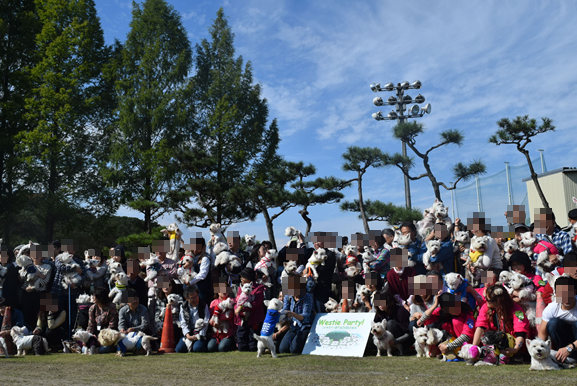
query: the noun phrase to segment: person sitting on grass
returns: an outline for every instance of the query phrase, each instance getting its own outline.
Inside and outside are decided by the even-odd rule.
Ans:
[[[561,276],[556,279],[554,284],[555,288],[555,301],[547,305],[542,315],[542,320],[538,335],[543,340],[551,339],[553,347],[558,350],[552,351],[551,356],[556,358],[559,362],[576,363],[577,355],[577,303],[576,298],[577,280],[571,277]]]
[[[118,312],[114,303],[113,304],[108,296],[108,290],[103,287],[96,287],[94,290],[94,304],[89,308],[88,315],[88,325],[87,332],[97,336],[102,329],[109,329],[118,330]],[[116,352],[116,346],[104,346],[99,348],[99,354]]]
[[[475,328],[475,334],[472,344],[477,346],[481,345],[481,338],[486,330],[496,331],[502,331],[510,337],[509,341],[511,342],[508,349],[501,350],[501,361],[505,363],[509,362],[508,358],[515,357],[522,360],[521,355],[527,352],[525,348],[523,351],[525,339],[530,335],[530,325],[523,309],[519,304],[515,303],[503,285],[497,285],[490,286],[486,291],[486,302],[479,311]]]
[[[139,303],[139,299],[137,293],[131,289],[126,290],[127,296],[127,304],[120,309],[118,327],[121,333],[126,334],[132,332],[143,332],[151,335],[149,316],[147,308]]]
[[[183,294],[185,301],[181,307],[180,314],[180,319],[183,338],[178,343],[176,347],[176,352],[180,353],[197,352],[206,352],[208,344],[208,331],[210,314],[209,307],[199,295],[199,289],[194,285],[189,285],[184,289]],[[196,331],[196,322],[200,319],[204,319],[204,326],[200,331]]]
[[[286,311],[286,316],[290,321],[290,328],[281,341],[279,348],[279,353],[284,353],[301,354],[312,325],[314,318],[314,305],[313,294],[306,292],[306,278],[298,276],[288,276],[283,279],[283,294],[285,292],[283,310]]]
[[[403,307],[397,304],[397,303],[390,291],[385,291],[383,292],[376,292],[374,296],[374,305],[375,315],[374,322],[380,322],[387,319],[387,324],[386,329],[393,334],[395,339],[394,344],[403,346],[403,352],[413,344],[414,340],[412,332],[409,328],[409,312]]]
[[[417,325],[421,326],[425,325],[434,326],[443,330],[450,336],[448,340],[439,344],[438,348],[441,353],[446,356],[448,360],[456,359],[456,351],[465,344],[473,340],[475,324],[474,310],[470,307],[468,303],[462,302],[455,294],[445,293],[439,291],[432,306],[426,310],[422,317],[418,320]]]

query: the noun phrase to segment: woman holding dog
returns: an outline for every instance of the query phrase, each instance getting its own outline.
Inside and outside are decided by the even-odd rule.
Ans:
[[[306,282],[305,278],[298,276],[288,276],[286,288],[283,284],[284,301],[283,310],[287,311],[286,316],[290,321],[290,326],[289,330],[283,338],[279,346],[279,352],[284,353],[301,354],[312,325],[314,318],[314,302],[312,294],[306,291]]]
[[[94,290],[94,304],[89,308],[88,315],[88,326],[87,331],[94,335],[98,335],[102,329],[109,329],[118,330],[118,322],[119,318],[117,309],[115,304],[113,304],[108,296],[108,290],[103,287],[96,287]],[[111,353],[116,351],[115,346],[99,347],[99,353]]]
[[[256,274],[253,268],[246,267],[240,272],[241,282],[241,286],[249,283],[253,283],[253,288],[251,292],[252,301],[250,302],[253,308],[246,308],[242,306],[235,306],[235,324],[237,328],[236,334],[238,351],[257,351],[257,342],[253,335],[259,333],[265,318],[264,297],[265,286],[261,284],[255,284]],[[245,320],[242,315],[245,311],[249,313],[248,318]],[[234,302],[236,303],[242,292],[240,289]]]
[[[505,288],[501,285],[493,285],[486,290],[486,302],[480,309],[475,327],[475,334],[472,344],[477,346],[481,345],[481,338],[486,330],[496,331],[502,331],[511,337],[511,343],[514,338],[514,344],[508,348],[500,351],[507,357],[511,357],[521,352],[523,353],[527,350],[522,350],[524,347],[525,339],[529,337],[530,333],[530,327],[529,322],[522,307],[515,303]]]
[[[461,302],[459,298],[453,294],[447,293],[443,293],[439,291],[432,306],[426,310],[422,317],[417,322],[418,326],[436,324],[450,336],[448,340],[438,345],[439,350],[450,359],[457,358],[453,354],[465,344],[473,340],[474,335],[475,321],[474,312],[468,303]]]

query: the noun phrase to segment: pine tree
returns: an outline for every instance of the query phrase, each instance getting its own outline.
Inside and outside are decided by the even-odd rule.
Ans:
[[[119,191],[121,202],[142,213],[145,221],[145,231],[150,234],[153,222],[168,210],[167,194],[175,173],[170,167],[170,162],[187,136],[190,108],[188,102],[191,82],[188,77],[192,64],[192,50],[185,30],[181,23],[181,18],[177,11],[163,0],[147,0],[141,5],[134,3],[129,33],[120,53],[116,86],[119,119],[113,135],[108,167],[103,173],[109,184]]]
[[[190,226],[208,227],[212,223],[220,223],[225,227],[231,224],[255,219],[259,212],[251,202],[248,186],[253,183],[251,172],[255,163],[265,163],[275,158],[279,140],[278,127],[275,119],[267,128],[268,110],[267,101],[261,97],[261,86],[253,83],[252,66],[249,61],[244,66],[242,57],[235,57],[234,36],[222,9],[217,12],[217,17],[209,31],[211,40],[203,39],[195,48],[196,73],[193,79],[194,137],[176,157],[175,168],[182,172],[180,185],[171,192],[172,207],[182,215],[177,217]]]
[[[539,183],[538,176],[534,169],[529,152],[525,147],[532,142],[532,138],[539,134],[555,131],[555,126],[552,125],[552,120],[546,117],[542,118],[542,123],[539,127],[535,119],[529,119],[528,115],[524,116],[518,116],[512,121],[507,118],[503,118],[496,123],[500,128],[496,133],[489,138],[489,142],[498,146],[504,144],[512,144],[516,146],[517,150],[524,155],[530,168],[531,176],[544,208],[549,208],[549,205]]]
[[[31,96],[32,82],[29,68],[34,66],[38,58],[36,54],[36,34],[40,32],[40,24],[37,17],[33,0],[7,0],[0,3],[0,229],[5,243],[11,243],[12,224],[17,211],[25,201],[27,196],[27,189],[21,178],[24,174],[24,170],[21,166],[22,160],[17,147],[18,141],[16,137],[20,132],[29,130],[29,124],[24,117],[25,113],[25,99]]]
[[[27,119],[32,128],[20,134],[21,147],[27,167],[26,183],[42,201],[46,226],[45,241],[52,241],[55,221],[65,218],[65,209],[71,204],[90,203],[94,195],[94,187],[99,185],[99,175],[87,166],[93,163],[95,141],[94,132],[98,130],[93,121],[102,107],[102,68],[108,57],[102,31],[93,0],[36,0],[36,9],[41,28],[36,38],[38,61],[29,69],[33,84],[32,96],[26,99]],[[95,209],[106,211],[115,210],[108,205],[94,205]]]
[[[419,122],[411,122],[407,123],[400,123],[393,127],[392,132],[394,138],[406,143],[416,156],[420,158],[424,166],[425,172],[417,176],[412,175],[408,172],[414,165],[414,158],[402,155],[398,153],[392,155],[384,154],[383,159],[383,164],[396,166],[411,180],[418,180],[426,177],[430,180],[436,198],[441,200],[440,186],[452,191],[461,180],[466,181],[474,175],[484,174],[486,171],[486,165],[480,160],[476,160],[467,165],[460,162],[454,165],[452,169],[455,181],[451,186],[447,186],[444,182],[439,182],[432,171],[429,158],[432,151],[438,148],[451,144],[462,146],[464,139],[464,135],[458,130],[451,129],[443,131],[439,135],[439,143],[431,147],[427,150],[423,152],[417,148],[416,140],[418,136],[425,132],[425,126]]]
[[[347,151],[341,156],[345,159],[345,163],[341,166],[344,171],[351,171],[357,173],[357,177],[350,180],[348,182],[356,181],[358,189],[358,200],[355,201],[362,220],[365,232],[367,235],[369,232],[369,227],[363,197],[362,183],[364,175],[370,167],[378,168],[384,166],[383,161],[384,155],[380,149],[367,147],[363,148],[356,146],[347,147]],[[349,210],[352,206],[350,202],[345,201],[341,205],[341,210]]]

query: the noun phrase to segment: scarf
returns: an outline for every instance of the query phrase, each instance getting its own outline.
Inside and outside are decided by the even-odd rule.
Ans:
[[[254,269],[255,271],[260,269],[261,268],[270,266],[272,262],[271,259],[266,256],[263,256],[260,261],[256,264]]]

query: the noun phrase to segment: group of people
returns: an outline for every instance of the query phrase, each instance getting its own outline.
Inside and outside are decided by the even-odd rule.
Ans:
[[[217,351],[257,351],[255,334],[271,336],[280,353],[301,354],[317,312],[372,312],[375,322],[387,321],[386,328],[394,337],[393,344],[405,353],[415,352],[415,338],[423,327],[441,330],[444,336],[435,347],[440,355],[458,357],[460,348],[467,343],[483,347],[486,332],[501,331],[508,342],[501,350],[501,362],[515,362],[527,357],[526,339],[539,338],[552,341],[555,356],[560,362],[577,360],[577,308],[575,299],[577,286],[577,255],[574,251],[576,236],[571,224],[577,224],[577,211],[570,211],[568,233],[559,227],[552,212],[543,210],[531,225],[510,221],[511,234],[492,235],[491,228],[483,216],[475,216],[466,226],[457,219],[453,222],[440,216],[425,230],[423,224],[403,223],[396,229],[389,229],[339,238],[332,233],[315,232],[309,239],[293,228],[289,242],[277,252],[268,240],[241,249],[241,237],[235,233],[226,237],[228,259],[226,264],[216,264],[215,241],[198,237],[168,258],[166,249],[156,248],[158,266],[152,276],[146,256],[127,259],[123,246],[111,245],[106,257],[100,250],[88,250],[81,259],[72,246],[55,241],[49,246],[27,244],[11,249],[2,246],[0,313],[0,336],[10,343],[10,328],[27,326],[29,333],[45,337],[54,353],[64,348],[75,330],[82,329],[97,337],[103,329],[113,329],[125,334],[137,332],[162,338],[166,314],[172,313],[174,338],[177,353]],[[509,240],[521,241],[528,232],[537,240],[530,249],[505,249]],[[272,298],[278,298],[283,305],[280,318],[272,323],[268,318],[267,306]],[[549,248],[547,278],[536,263],[542,242]],[[481,251],[475,251],[457,235],[466,233],[470,241],[480,237],[485,241]],[[32,264],[24,269],[16,262],[22,254],[32,258]],[[520,287],[506,281],[512,274],[526,278]],[[75,264],[65,264],[58,256],[64,253],[72,254]],[[116,346],[100,346],[99,353],[116,352]],[[122,293],[121,302],[110,296],[115,287]],[[527,302],[527,292],[535,294],[535,303]],[[126,273],[128,281],[118,280],[118,272]],[[70,280],[76,273],[81,280]]]

